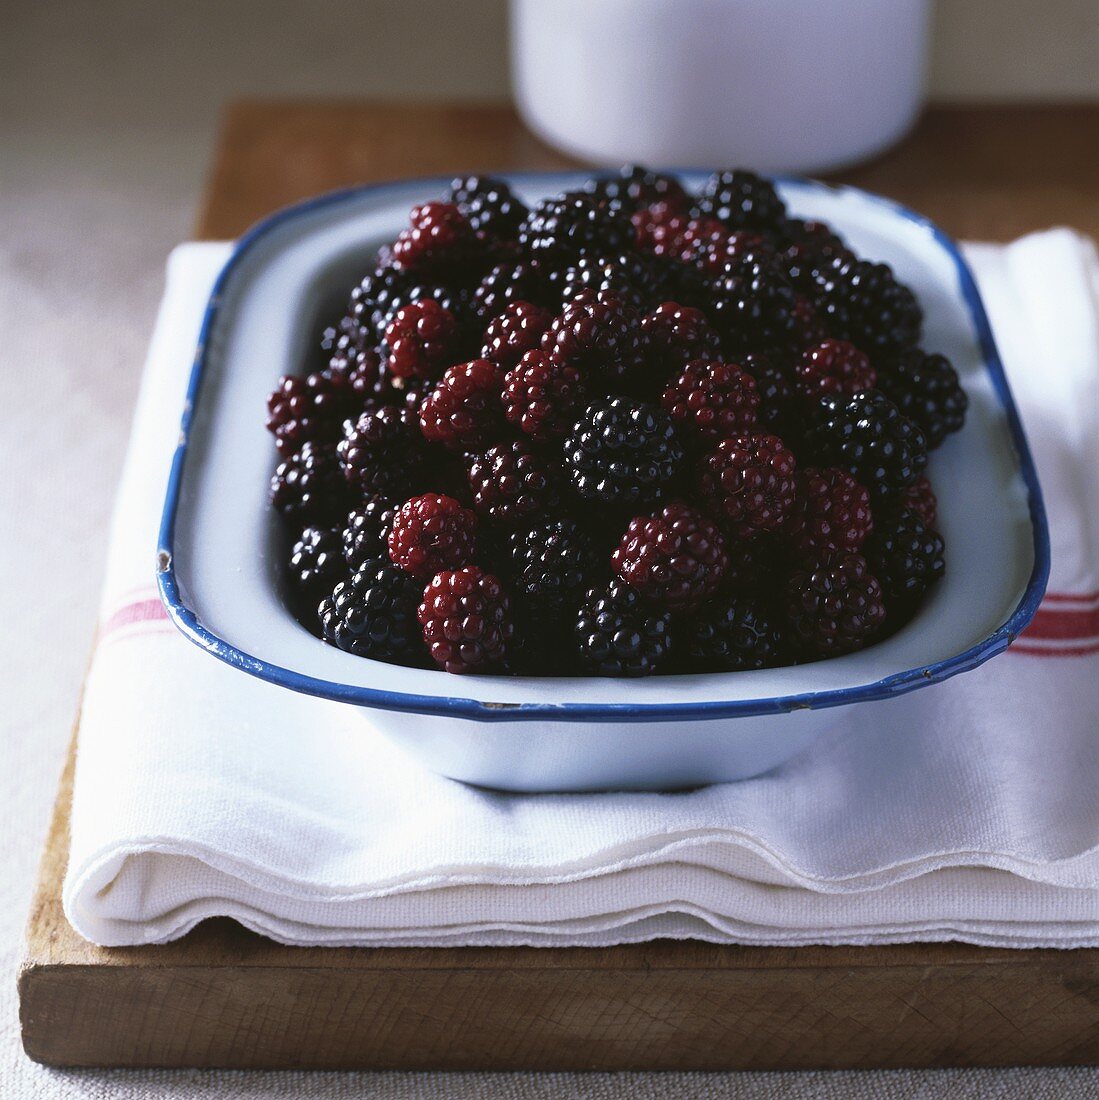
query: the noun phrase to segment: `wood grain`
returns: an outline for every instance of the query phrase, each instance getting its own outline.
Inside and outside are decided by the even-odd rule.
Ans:
[[[19,984],[23,1044],[31,1058],[58,1065],[471,1069],[703,1069],[1099,1063],[1099,951],[997,951],[953,944],[866,948],[745,948],[669,942],[604,949],[310,949],[281,947],[226,920],[209,921],[175,944],[106,950],[80,939],[61,910],[75,744],[74,735],[33,902]],[[383,178],[464,171],[568,167],[568,162],[526,134],[508,109],[475,107],[243,103],[229,111],[199,227],[201,237],[230,238],[273,209],[317,192]],[[1099,108],[931,111],[900,150],[843,177],[917,206],[958,236],[1002,239],[1061,220],[1099,234]]]

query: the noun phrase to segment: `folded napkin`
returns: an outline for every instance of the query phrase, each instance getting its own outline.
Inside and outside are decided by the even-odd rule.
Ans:
[[[100,640],[86,688],[73,807],[71,855],[64,891],[65,912],[80,934],[103,945],[165,942],[207,917],[225,914],[268,936],[292,944],[444,945],[465,944],[601,945],[670,936],[766,944],[853,944],[958,939],[991,946],[1099,945],[1099,451],[1099,265],[1093,245],[1059,229],[1006,246],[968,249],[1033,443],[1053,523],[1052,589],[1031,629],[1009,653],[971,673],[896,700],[860,707],[850,721],[787,765],[758,779],[675,794],[509,795],[478,790],[427,773],[371,730],[364,712],[290,693],[233,670],[184,640],[166,620],[151,580],[155,531],[201,313],[228,245],[184,245],[171,258],[113,528]]]

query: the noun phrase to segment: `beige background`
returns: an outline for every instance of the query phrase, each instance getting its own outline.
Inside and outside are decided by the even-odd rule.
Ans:
[[[29,1064],[19,1050],[13,976],[31,883],[93,633],[106,527],[146,342],[169,248],[189,233],[221,102],[235,95],[454,96],[494,98],[506,95],[505,0],[0,0],[0,549],[0,990],[0,1098],[332,1097],[678,1097],[1057,1097],[1097,1095],[1097,1071],[951,1071],[939,1073],[676,1075],[642,1077],[159,1073],[55,1072]],[[1099,0],[940,0],[932,84],[941,97],[1099,96]]]

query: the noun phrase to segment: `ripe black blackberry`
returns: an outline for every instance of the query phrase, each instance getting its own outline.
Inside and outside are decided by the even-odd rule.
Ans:
[[[573,262],[549,272],[547,279],[547,291],[552,301],[566,305],[584,291],[609,292],[636,309],[644,309],[660,297],[663,284],[663,271],[644,253],[626,252],[612,256],[583,253]]]
[[[530,302],[540,306],[547,306],[553,297],[547,293],[545,274],[538,261],[523,260],[519,261],[506,261],[496,265],[487,272],[473,292],[471,306],[473,313],[483,324],[491,318],[499,316],[511,304],[521,301]],[[553,308],[558,306],[554,301]]]
[[[668,660],[671,647],[671,613],[651,607],[637,591],[616,578],[606,586],[589,590],[581,604],[576,624],[576,640],[581,663],[590,673],[607,676],[642,676],[657,672]]]
[[[926,526],[915,511],[907,510],[889,511],[876,517],[875,529],[867,543],[865,553],[870,567],[877,578],[890,605],[906,609],[912,609],[931,584],[940,579],[945,571],[944,544],[940,535]]]
[[[612,206],[630,213],[657,203],[665,203],[670,208],[680,210],[685,209],[689,203],[689,196],[679,181],[672,176],[637,165],[626,165],[616,175],[594,178],[585,185],[585,191]]]
[[[750,171],[741,169],[728,169],[714,174],[707,181],[692,212],[694,217],[713,217],[732,229],[749,229],[772,233],[776,233],[785,217],[785,205],[777,193],[772,182]]]
[[[539,615],[555,619],[573,615],[586,590],[604,578],[607,572],[606,561],[589,532],[570,518],[539,522],[512,533],[508,541],[509,564],[514,595]],[[539,620],[533,619],[536,628]]]
[[[834,395],[822,399],[812,413],[810,426],[806,435],[806,448],[819,465],[844,467],[879,500],[912,484],[923,471],[927,462],[926,440],[919,426],[903,415],[885,395],[877,391],[866,391],[852,396]]]
[[[371,497],[350,513],[341,534],[342,552],[347,565],[354,572],[366,561],[372,558],[383,557],[388,555],[387,540],[395,509],[392,503],[381,497]]]
[[[422,593],[422,585],[381,557],[365,560],[349,579],[339,582],[319,606],[319,616],[324,639],[344,651],[376,660],[402,664],[422,664],[425,655],[422,635],[416,612]]]
[[[879,387],[897,406],[901,412],[919,425],[924,432],[929,450],[937,449],[948,435],[961,429],[964,424],[968,405],[968,398],[950,361],[944,356],[913,349],[903,353],[880,374]]]
[[[346,319],[342,326],[346,332],[355,337],[355,341],[359,347],[373,347],[381,342],[388,317],[402,301],[404,295],[417,281],[416,276],[391,262],[377,267],[352,290]]]
[[[346,483],[360,497],[380,496],[391,499],[404,499],[420,487],[427,468],[427,452],[419,430],[416,413],[406,407],[385,406],[366,410],[355,422],[346,423],[343,437],[336,450]]]
[[[745,252],[739,259],[727,262],[709,285],[709,315],[722,338],[726,352],[731,354],[783,352],[797,344],[800,327],[797,297],[772,253],[767,250]]]
[[[583,500],[608,504],[633,506],[655,503],[674,488],[683,468],[685,454],[670,414],[650,405],[620,397],[594,402],[588,406],[565,440],[564,457],[567,474],[574,490]]]
[[[832,336],[849,341],[871,356],[872,360],[877,356],[895,354],[918,343],[922,326],[922,311],[912,291],[896,279],[890,267],[884,264],[861,260],[845,252],[830,257],[815,268],[812,274],[814,285],[813,295],[819,317]]]
[[[582,378],[603,378],[611,387],[643,377],[646,362],[646,349],[637,312],[619,296],[606,292],[595,292],[588,290],[569,302],[554,320],[542,339],[541,349],[555,362],[578,369]]]
[[[862,556],[852,553],[838,553],[794,570],[786,585],[787,618],[802,651],[809,659],[835,656],[861,649],[879,634],[887,617],[880,585]]]
[[[334,345],[324,373],[346,383],[355,396],[361,408],[371,401],[384,400],[388,391],[388,377],[381,357],[374,347],[363,345],[361,333],[341,333]]]
[[[507,183],[491,176],[471,176],[455,179],[451,184],[450,199],[466,217],[475,232],[483,233],[497,240],[514,240],[523,221],[529,212],[521,200],[515,197]]]
[[[678,663],[688,672],[728,672],[760,669],[778,666],[788,659],[787,646],[780,618],[764,601],[744,592],[732,591],[707,604],[691,624],[691,631],[686,631]]]
[[[337,460],[335,446],[307,441],[299,450],[290,455],[277,467],[270,484],[270,502],[290,525],[299,529],[308,524],[329,525],[347,511],[348,491]]]
[[[509,599],[499,578],[473,566],[453,571],[444,571],[435,575],[424,590],[417,614],[423,629],[423,639],[433,660],[448,672],[459,674],[501,666],[505,660],[514,632]]]
[[[315,373],[305,376],[283,376],[267,400],[267,430],[274,435],[278,452],[285,456],[299,449],[304,442],[334,443],[341,437],[343,420],[355,411],[357,398],[346,376],[324,373]]]
[[[343,557],[341,533],[338,528],[309,526],[303,529],[292,547],[288,561],[287,576],[294,603],[305,625],[316,630],[318,605],[323,597],[331,593],[335,585],[347,576],[347,566]]]
[[[543,457],[535,454],[526,442],[513,441],[496,445],[469,460],[468,481],[476,513],[500,526],[514,526],[542,515],[554,512],[559,504],[561,487],[559,469],[555,470]]]
[[[531,258],[548,258],[553,266],[557,266],[588,251],[603,255],[624,252],[632,247],[634,231],[628,214],[584,192],[571,192],[541,201],[531,212],[520,228],[518,236],[520,245]]]

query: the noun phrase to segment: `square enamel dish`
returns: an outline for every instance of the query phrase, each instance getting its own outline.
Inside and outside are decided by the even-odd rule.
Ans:
[[[832,725],[858,718],[860,704],[931,686],[1001,653],[1030,620],[1044,592],[1048,571],[1048,533],[1035,470],[972,276],[954,243],[921,216],[857,190],[798,180],[781,181],[780,191],[794,214],[830,222],[862,255],[889,263],[917,293],[926,313],[924,346],[952,358],[970,398],[968,425],[933,455],[929,471],[939,496],[940,524],[947,546],[947,572],[913,621],[889,639],[862,652],[805,665],[742,673],[662,676],[641,679],[462,677],[365,660],[323,644],[295,621],[282,601],[276,518],[266,498],[276,454],[263,424],[265,398],[281,374],[298,372],[323,321],[337,315],[368,251],[397,234],[412,204],[440,196],[446,183],[436,180],[390,184],[326,196],[272,216],[242,239],[213,291],[202,331],[165,505],[158,554],[158,582],[166,608],[181,632],[216,658],[281,687],[362,707],[363,718],[442,775],[496,788],[531,791],[624,788],[668,789],[753,776],[780,764]],[[529,201],[579,184],[578,175],[515,176],[513,186]],[[686,173],[684,182],[697,187],[702,176]]]

